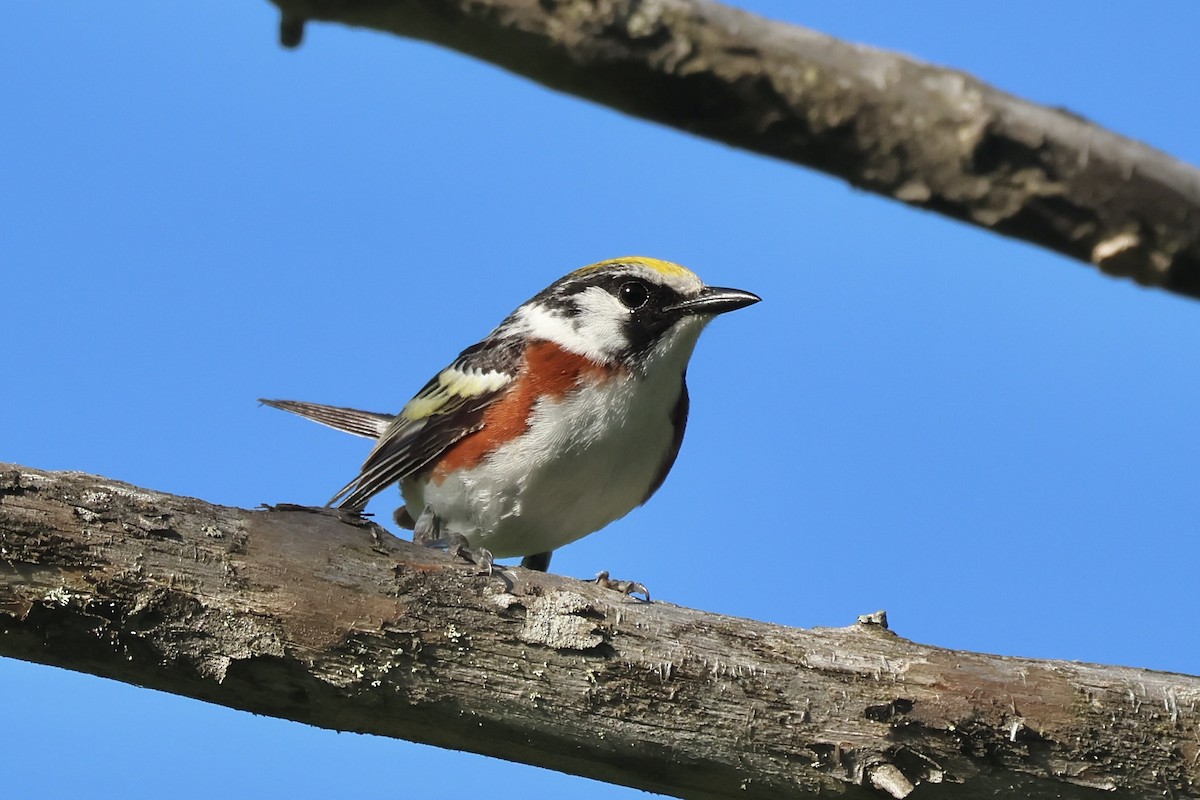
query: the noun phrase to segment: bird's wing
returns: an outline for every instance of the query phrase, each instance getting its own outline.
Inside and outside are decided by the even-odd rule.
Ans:
[[[458,440],[482,428],[484,411],[503,394],[516,377],[523,357],[523,347],[516,340],[491,338],[465,351],[449,366],[428,382],[392,421],[366,459],[358,476],[334,495],[329,504],[351,509],[362,509],[372,496],[392,484],[425,469]]]
[[[641,502],[644,505],[661,487],[674,464],[679,454],[685,432],[690,403],[685,374],[681,381],[680,394],[672,410],[670,417],[673,429],[673,441],[663,460],[653,481]]]
[[[367,438],[377,439],[383,435],[395,419],[394,415],[371,412],[350,408],[323,405],[296,401],[264,399],[258,400],[263,404],[299,415],[340,431]]]

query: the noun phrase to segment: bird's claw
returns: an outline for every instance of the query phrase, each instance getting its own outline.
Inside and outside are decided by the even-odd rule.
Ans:
[[[604,588],[619,592],[625,595],[643,594],[646,603],[651,601],[650,594],[644,584],[632,581],[616,580],[610,578],[607,570],[597,573],[596,577],[593,582]]]
[[[443,536],[440,521],[427,506],[425,510],[418,518],[413,525],[414,532],[413,539],[414,543],[423,546],[447,550],[450,556],[461,558],[479,566],[481,574],[489,576],[494,574],[492,554],[486,548],[472,549],[466,537],[459,533],[451,532]]]
[[[492,554],[485,548],[471,549],[468,540],[460,534],[452,533],[447,537],[447,550],[452,557],[460,557],[480,567],[480,574],[488,576],[493,575],[494,560]]]

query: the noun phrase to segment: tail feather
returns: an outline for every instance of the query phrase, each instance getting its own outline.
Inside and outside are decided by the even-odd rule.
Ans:
[[[394,419],[394,415],[376,413],[351,408],[322,405],[297,401],[264,399],[260,398],[259,403],[296,414],[340,431],[367,438],[378,439],[388,428]]]

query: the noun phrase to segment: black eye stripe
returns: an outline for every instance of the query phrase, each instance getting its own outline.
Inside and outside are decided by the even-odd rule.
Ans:
[[[602,289],[618,300],[628,310],[640,317],[678,302],[681,298],[680,293],[666,284],[640,274],[638,270],[614,268],[610,270],[591,272],[578,276],[571,276],[546,288],[528,302],[537,303],[559,315],[569,318],[577,318],[584,311],[577,299],[578,295],[596,288]],[[647,294],[646,301],[632,308],[622,296],[622,287],[633,282],[645,287]],[[641,299],[630,297],[629,300]]]

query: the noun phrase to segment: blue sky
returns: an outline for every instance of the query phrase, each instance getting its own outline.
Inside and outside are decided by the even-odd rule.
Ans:
[[[645,582],[664,601],[794,626],[845,626],[861,613],[886,607],[899,634],[928,644],[1023,656],[1080,660],[1200,674],[1200,648],[1184,627],[1195,604],[1199,555],[1200,304],[1117,281],[1054,255],[862,193],[827,177],[622,116],[427,45],[339,27],[312,25],[300,51],[281,51],[268,3],[219,0],[201,4],[0,4],[0,254],[9,369],[0,401],[0,459],[42,468],[82,470],[223,504],[322,503],[354,473],[369,444],[255,405],[265,395],[394,411],[436,370],[534,292],[572,268],[607,257],[642,253],[685,263],[712,283],[754,290],[765,302],[715,322],[702,338],[691,368],[692,415],[681,459],[649,506],[556,554],[554,571],[587,578],[600,569]],[[0,718],[23,731],[6,742],[0,761],[11,794],[144,797],[289,796],[457,797],[519,782],[531,796],[634,797],[632,790],[391,740],[323,731],[34,665],[0,659]],[[744,8],[966,70],[1012,93],[1077,112],[1192,163],[1200,163],[1198,4],[1144,3],[1133,16],[1087,2],[987,4],[746,2]]]

